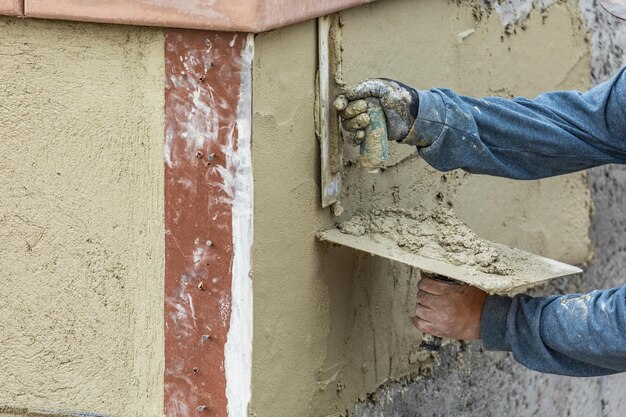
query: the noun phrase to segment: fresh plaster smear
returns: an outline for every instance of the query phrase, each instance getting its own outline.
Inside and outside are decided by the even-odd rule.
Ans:
[[[525,22],[525,30],[518,29],[516,34],[506,35],[499,15],[495,13],[476,19],[473,9],[434,1],[421,2],[418,8],[412,1],[393,0],[344,13],[344,52],[343,59],[344,77],[349,85],[374,75],[398,79],[418,88],[446,87],[476,97],[491,95],[510,97],[517,95],[532,97],[543,92],[559,89],[586,90],[589,78],[589,47],[576,9],[565,3],[554,4],[543,16],[540,10],[532,11]],[[570,263],[583,263],[590,255],[588,232],[590,209],[590,198],[585,175],[580,173],[546,180],[524,182],[474,175],[458,171],[443,174],[433,170],[419,158],[393,165],[378,176],[369,175],[354,164],[346,167],[343,204],[346,209],[346,220],[356,213],[369,213],[392,206],[410,210],[422,205],[429,209],[441,205],[452,207],[462,221],[483,238]],[[333,317],[325,369],[349,358],[338,379],[342,382],[341,398],[363,398],[366,393],[375,391],[380,384],[411,372],[420,364],[410,364],[406,359],[415,348],[412,342],[418,338],[408,329],[401,328],[415,307],[414,272],[385,260],[365,257],[359,261],[353,274],[354,292],[362,292],[365,299],[347,301],[332,283],[333,305],[350,302],[352,311],[363,321],[361,330],[349,315]],[[397,161],[415,151],[392,143]],[[348,148],[348,160],[357,161],[358,152]],[[320,402],[331,395],[325,391],[313,397]],[[474,30],[460,42],[457,34]],[[366,374],[360,372],[359,366],[364,364],[371,370]],[[371,316],[360,310],[368,303]],[[372,349],[363,348],[359,343],[374,345]],[[405,283],[410,288],[406,294],[401,292]],[[345,348],[333,338],[349,344]],[[411,45],[409,54],[405,45]]]
[[[251,117],[252,61],[254,53],[254,35],[249,35],[241,59],[241,75],[240,96],[237,111],[237,143],[229,148],[232,153],[227,156],[235,171],[233,188],[232,204],[233,265],[232,270],[231,317],[225,350],[226,393],[228,400],[228,417],[247,417],[249,401],[251,397],[252,361],[252,329],[253,307],[251,272],[251,256],[253,233],[252,225],[253,207],[253,185],[251,159]]]
[[[356,236],[370,236],[373,240],[378,236],[392,241],[398,249],[433,259],[446,262],[459,266],[474,267],[481,271],[496,275],[511,275],[515,268],[523,265],[512,265],[513,259],[506,259],[506,254],[490,242],[481,239],[466,225],[459,220],[451,209],[437,208],[429,211],[423,210],[407,210],[392,208],[361,214],[341,223],[338,226],[342,233],[350,234]]]
[[[158,29],[0,18],[0,151],[3,157],[0,161],[0,331],[0,405],[33,410],[53,410],[133,417],[163,415],[163,299],[164,237],[163,214],[163,31]]]
[[[319,170],[314,115],[317,32],[313,21],[258,35],[255,41],[253,102],[254,236],[254,327],[251,411],[258,417],[291,416],[335,416],[350,410],[357,399],[364,399],[385,382],[410,374],[428,374],[434,365],[433,357],[419,353],[420,333],[412,327],[409,318],[414,312],[419,274],[406,266],[348,249],[315,242],[316,232],[334,227],[336,219],[319,205]],[[587,89],[589,78],[589,50],[575,9],[561,2],[549,8],[545,21],[539,11],[532,11],[524,29],[506,36],[497,12],[476,21],[471,8],[437,0],[387,0],[343,12],[344,76],[350,85],[371,76],[387,76],[420,88],[449,87],[470,95],[532,96],[555,89]],[[392,165],[377,176],[364,172],[358,165],[358,150],[347,149],[342,203],[346,205],[345,221],[358,213],[393,207],[411,210],[420,205],[429,208],[452,205],[459,218],[481,237],[574,264],[583,262],[590,254],[588,235],[590,202],[584,173],[541,181],[519,182],[455,172],[444,174],[435,171],[419,158]],[[397,162],[414,151],[392,143],[391,157]],[[459,42],[457,35],[474,29]]]

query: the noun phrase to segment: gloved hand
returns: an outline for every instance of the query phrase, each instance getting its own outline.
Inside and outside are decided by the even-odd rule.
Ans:
[[[382,78],[378,79],[368,79],[344,92],[347,99],[340,98],[334,102],[342,121],[343,130],[353,133],[353,142],[358,143],[365,135],[364,129],[370,122],[367,112],[367,104],[364,99],[368,97],[375,97],[379,99],[383,108],[387,121],[387,129],[390,140],[416,145],[414,135],[409,135],[417,116],[419,104],[418,94],[416,90],[396,81]]]

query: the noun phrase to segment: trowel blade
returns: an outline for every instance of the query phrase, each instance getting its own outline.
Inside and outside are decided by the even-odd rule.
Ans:
[[[455,265],[437,260],[424,257],[398,248],[396,243],[379,235],[374,236],[370,235],[358,236],[343,233],[337,229],[331,229],[317,234],[318,239],[351,248],[408,265],[424,271],[445,276],[479,288],[493,294],[506,294],[520,291],[526,288],[557,277],[572,276],[582,273],[581,269],[558,261],[521,251],[515,250],[519,254],[523,254],[525,265],[527,259],[528,270],[519,272],[514,275],[498,275],[486,273],[475,267],[464,265]],[[511,249],[503,245],[494,244],[497,248],[510,251]],[[542,271],[539,275],[536,270]]]

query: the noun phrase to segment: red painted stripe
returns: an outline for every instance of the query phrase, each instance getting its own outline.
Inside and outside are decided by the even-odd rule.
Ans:
[[[165,417],[180,417],[198,415],[227,416],[226,381],[224,369],[224,347],[229,327],[231,309],[232,227],[232,211],[223,177],[226,157],[237,138],[237,110],[241,77],[241,54],[246,42],[246,35],[233,33],[173,30],[167,30],[165,42],[165,132],[166,136],[165,193],[165,257]]]

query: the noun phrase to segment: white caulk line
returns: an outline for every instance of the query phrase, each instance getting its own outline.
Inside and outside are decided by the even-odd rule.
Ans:
[[[253,188],[251,158],[251,110],[252,102],[251,93],[252,85],[251,68],[254,51],[254,37],[251,33],[247,38],[245,47],[242,52],[240,72],[241,76],[239,100],[237,110],[237,150],[228,156],[233,159],[235,171],[235,187],[232,208],[233,255],[231,309],[230,326],[225,347],[225,366],[227,406],[229,417],[247,417],[251,393],[252,351],[252,321],[253,317],[252,302],[252,283],[250,278],[253,231],[252,227],[253,205]]]

